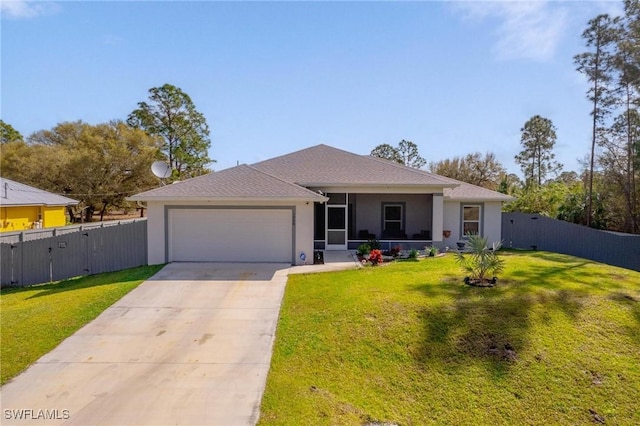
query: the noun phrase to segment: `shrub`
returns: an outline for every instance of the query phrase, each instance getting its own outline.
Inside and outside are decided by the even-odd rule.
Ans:
[[[409,252],[408,257],[410,259],[417,259],[418,253],[419,252],[415,249],[411,249]]]
[[[367,243],[370,247],[371,250],[380,250],[381,248],[380,242],[376,239],[370,239]]]
[[[489,275],[497,274],[503,270],[504,266],[504,261],[498,257],[497,251],[501,248],[501,242],[494,242],[491,249],[487,247],[487,239],[475,234],[471,234],[467,244],[470,248],[470,252],[464,254],[459,251],[456,252],[456,261],[464,270],[470,274],[469,279],[464,281],[478,281],[482,282],[486,280]]]
[[[369,259],[368,260],[374,265],[378,265],[376,264],[382,263],[383,259],[381,250],[377,249],[373,249],[370,253]]]
[[[389,252],[390,255],[395,257],[399,255],[402,249],[403,248],[399,245],[392,247]]]
[[[429,246],[425,247],[425,249],[426,254],[430,257],[432,257],[436,256],[439,252],[438,248],[433,246]]]
[[[371,251],[371,247],[368,243],[364,243],[360,245],[359,244],[357,251],[358,254],[364,256],[368,255]]]

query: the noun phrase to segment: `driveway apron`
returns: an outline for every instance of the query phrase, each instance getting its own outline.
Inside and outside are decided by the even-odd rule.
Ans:
[[[135,289],[1,389],[2,425],[24,424],[107,425],[251,425],[256,424],[269,366],[279,311],[290,265],[261,264],[172,263]]]

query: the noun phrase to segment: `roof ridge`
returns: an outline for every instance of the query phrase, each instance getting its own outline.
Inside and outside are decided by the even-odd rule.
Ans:
[[[333,146],[321,143],[316,145],[305,148],[299,149],[299,150],[284,154],[274,157],[270,158],[251,164],[251,166],[258,165],[262,163],[268,162],[290,156],[296,155],[306,151],[310,151],[321,147],[330,149],[335,151],[339,151],[344,154],[346,154],[360,158],[360,157],[364,157],[363,155],[354,153],[341,148],[337,148]]]
[[[328,147],[324,144],[319,144],[313,146],[300,149],[296,151],[283,154],[279,155],[275,157],[268,158],[251,164],[252,167],[259,164],[270,161],[286,157],[316,148],[322,146]]]

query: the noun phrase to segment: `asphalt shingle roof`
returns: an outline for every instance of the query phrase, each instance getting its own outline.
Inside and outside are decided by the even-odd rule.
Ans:
[[[147,200],[155,198],[199,198],[206,199],[210,198],[259,199],[296,199],[314,201],[324,201],[324,197],[312,191],[281,179],[247,165],[240,165],[234,167],[158,188],[131,196],[129,200]]]
[[[341,186],[430,186],[443,191],[446,198],[456,200],[510,201],[514,199],[510,196],[386,160],[366,155],[359,155],[325,145],[318,145],[251,165],[242,165],[151,190],[129,197],[130,200],[171,199],[208,199],[212,198],[241,199],[296,199],[308,201],[323,201],[324,197],[304,187]]]
[[[453,188],[444,188],[444,194],[445,198],[461,201],[469,200],[470,201],[474,200],[481,201],[501,201],[506,202],[515,200],[515,198],[509,195],[501,193],[477,186],[458,181],[455,181],[460,183],[460,186]]]
[[[367,155],[359,155],[321,144],[295,152],[253,164],[253,167],[291,182],[310,187],[327,185],[346,186],[352,185],[373,186],[420,185],[445,187],[455,185],[450,181],[440,176],[415,169],[396,163]]]
[[[473,200],[480,201],[499,201],[506,202],[515,200],[515,197],[461,181],[454,179],[437,175],[442,179],[457,185],[456,187],[444,188],[443,194],[447,199],[459,201],[469,201]]]
[[[79,203],[79,201],[56,194],[8,179],[0,177],[0,205],[5,206],[32,206],[36,205],[55,206],[59,206],[74,205]]]

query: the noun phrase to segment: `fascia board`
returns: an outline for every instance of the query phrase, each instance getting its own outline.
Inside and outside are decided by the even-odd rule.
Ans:
[[[133,196],[125,198],[128,201],[141,201],[164,202],[236,202],[327,202],[329,198],[319,195],[316,197],[283,197],[279,198],[273,197],[157,197],[145,197]]]

